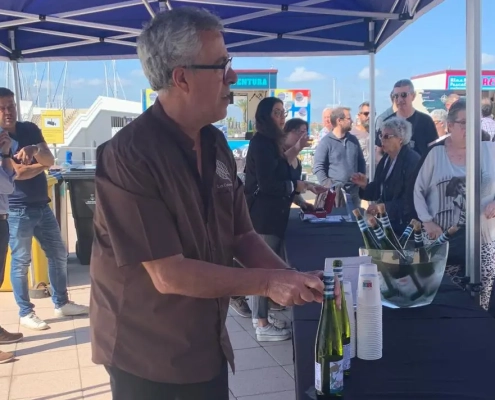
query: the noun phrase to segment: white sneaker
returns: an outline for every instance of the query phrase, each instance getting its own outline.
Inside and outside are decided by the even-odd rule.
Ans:
[[[284,329],[287,328],[287,322],[283,320],[277,319],[274,314],[270,313],[268,316],[268,322],[273,325],[280,329]],[[252,320],[253,325],[254,329],[258,327],[258,319],[254,318]]]
[[[80,305],[75,303],[71,301],[70,301],[63,306],[55,309],[55,316],[58,317],[64,317],[73,316],[84,315],[89,313],[89,307],[84,305]]]
[[[49,328],[48,324],[44,321],[39,318],[34,312],[33,312],[28,315],[20,318],[20,325],[27,328],[34,330],[45,330]]]
[[[256,327],[256,334],[257,340],[261,342],[266,341],[282,341],[287,340],[291,338],[291,331],[288,329],[281,329],[272,324],[268,324],[267,326],[263,327]]]

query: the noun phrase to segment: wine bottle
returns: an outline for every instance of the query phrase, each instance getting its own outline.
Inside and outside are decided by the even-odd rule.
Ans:
[[[404,249],[410,237],[413,232],[414,228],[414,224],[415,220],[417,222],[414,218],[405,229],[399,239],[399,243],[403,249]]]
[[[377,205],[378,212],[377,216],[382,225],[383,230],[386,236],[394,246],[397,249],[403,249],[393,230],[387,213],[386,211],[385,204],[381,203]]]
[[[373,230],[375,234],[378,241],[378,244],[382,250],[391,250],[391,251],[395,250],[401,257],[405,259],[406,257],[401,247],[396,247],[385,234],[384,230],[379,226],[377,222],[375,217],[370,217],[368,220],[369,224]]]
[[[452,226],[445,231],[431,244],[426,248],[427,251],[431,251],[434,247],[439,246],[445,243],[450,240],[455,233],[459,230],[459,226]]]
[[[324,287],[323,302],[316,340],[315,351],[315,387],[317,395],[324,396],[327,398],[339,398],[343,397],[344,387],[343,353],[342,334],[340,327],[341,323],[341,316],[336,304],[336,300],[334,294],[335,276],[333,270],[324,271],[323,283],[324,281]]]
[[[348,377],[350,375],[351,365],[351,333],[350,324],[346,302],[346,298],[343,283],[343,266],[341,260],[333,260],[333,270],[335,275],[338,279],[341,289],[341,327],[343,347],[343,363],[344,377]]]
[[[364,244],[366,249],[378,249],[380,248],[375,237],[367,225],[359,209],[358,208],[353,210],[353,214],[355,215],[358,225],[363,237]]]
[[[429,262],[430,257],[429,257],[428,253],[424,247],[424,243],[422,233],[421,224],[420,222],[415,220],[414,227],[414,232],[415,248],[418,249],[419,258],[419,262],[421,263],[425,263]]]

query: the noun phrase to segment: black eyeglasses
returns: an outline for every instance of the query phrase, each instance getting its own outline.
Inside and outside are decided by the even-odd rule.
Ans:
[[[382,140],[387,140],[394,137],[398,137],[397,136],[396,134],[380,134],[379,137]]]
[[[230,70],[232,66],[232,56],[225,61],[221,64],[213,65],[209,65],[195,64],[187,66],[183,66],[183,68],[189,69],[202,70],[223,70],[223,78],[224,82],[226,82],[228,73]]]
[[[283,111],[281,110],[276,109],[274,110],[273,111],[273,115],[278,118],[282,116],[287,117],[288,115],[288,111],[284,110]]]
[[[396,100],[400,97],[402,98],[406,98],[410,93],[411,92],[403,92],[399,93],[395,93],[391,95],[392,99]]]

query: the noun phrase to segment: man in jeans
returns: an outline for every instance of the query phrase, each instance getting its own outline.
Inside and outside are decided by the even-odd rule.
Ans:
[[[36,330],[48,329],[47,323],[38,318],[34,312],[34,305],[29,301],[28,272],[31,261],[31,250],[33,236],[38,240],[46,255],[49,266],[49,278],[53,294],[52,299],[55,305],[55,317],[61,317],[88,314],[88,307],[75,304],[68,299],[67,284],[67,250],[62,240],[58,223],[49,205],[47,182],[45,171],[54,164],[54,158],[45,141],[39,128],[31,122],[17,122],[16,107],[13,93],[8,88],[0,88],[0,111],[1,109],[0,127],[9,133],[12,140],[13,166],[16,173],[14,191],[9,197],[9,215],[11,259],[11,280],[15,299],[20,308],[20,322],[22,326]]]
[[[0,130],[0,155],[1,159],[0,176],[0,287],[2,286],[4,279],[6,257],[7,255],[9,238],[8,211],[8,195],[12,193],[14,189],[14,177],[15,173],[13,169],[11,157],[11,140],[7,132]],[[23,339],[23,333],[11,333],[7,331],[0,326],[0,345],[13,344]],[[0,351],[0,364],[8,362],[14,359],[14,354],[9,352],[4,352]],[[2,114],[2,110],[0,107],[0,117]]]

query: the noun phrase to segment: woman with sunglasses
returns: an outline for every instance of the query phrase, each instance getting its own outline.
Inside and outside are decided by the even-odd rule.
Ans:
[[[316,194],[326,190],[320,186],[301,180],[301,167],[294,163],[300,151],[309,145],[309,138],[300,131],[297,138],[292,133],[289,139],[284,132],[286,113],[283,102],[279,99],[274,97],[264,98],[259,104],[255,116],[256,132],[250,142],[246,158],[245,177],[245,193],[254,229],[281,258],[286,260],[284,238],[289,218],[291,205],[297,195],[304,193],[308,190]],[[277,319],[273,315],[269,315],[269,299],[261,296],[253,296],[252,307],[253,325],[256,329],[256,336],[258,341],[280,341],[289,339],[292,335],[285,322]]]
[[[443,141],[431,147],[427,155],[423,159],[414,186],[414,202],[418,217],[422,221],[425,233],[424,238],[427,244],[436,239],[449,227],[456,225],[460,228],[449,241],[449,254],[448,265],[458,265],[459,272],[451,269],[450,273],[458,277],[464,275],[462,270],[465,263],[465,228],[466,219],[472,217],[481,219],[481,288],[480,299],[483,308],[489,309],[490,297],[495,276],[495,143],[488,141],[482,141],[480,150],[481,180],[481,214],[477,216],[466,215],[466,105],[464,100],[458,100],[448,109],[447,124],[450,135]],[[495,316],[495,310],[488,311]]]
[[[419,154],[410,148],[409,144],[412,134],[412,126],[407,120],[397,117],[393,117],[383,121],[380,138],[385,155],[380,161],[376,169],[374,180],[368,183],[366,175],[359,173],[355,174],[350,178],[359,188],[360,199],[384,203],[393,229],[397,235],[401,235],[407,225],[416,216],[413,205],[408,183],[412,179],[416,167],[420,159]],[[373,203],[368,209],[369,214],[376,214],[376,207]]]

